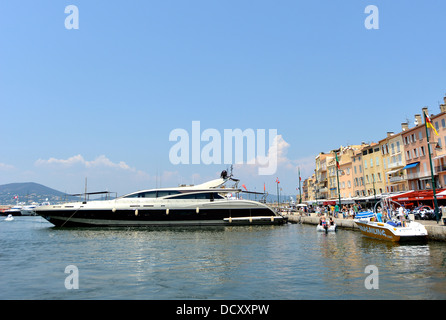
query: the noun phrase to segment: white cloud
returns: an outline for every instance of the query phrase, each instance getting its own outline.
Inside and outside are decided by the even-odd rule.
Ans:
[[[275,180],[278,176],[281,183],[280,187],[290,193],[297,192],[296,188],[298,187],[298,171],[300,168],[300,174],[302,181],[308,177],[314,172],[315,162],[314,156],[307,156],[295,159],[290,159],[288,155],[291,146],[288,142],[284,140],[282,135],[277,135],[275,141],[278,148],[270,147],[267,153],[268,157],[256,157],[255,164],[238,164],[234,165],[237,177],[250,184],[248,187],[252,192],[255,187],[257,191],[261,191],[265,182],[267,192],[276,193],[276,187]],[[271,175],[259,175],[258,170],[259,167],[270,159],[276,156],[277,158],[277,172]]]
[[[14,169],[14,166],[2,163],[0,163],[0,170],[9,170]]]
[[[179,174],[175,171],[164,171],[153,174],[148,173],[130,166],[123,161],[114,162],[104,155],[98,156],[92,160],[87,160],[80,154],[64,159],[60,159],[52,157],[48,159],[39,159],[34,163],[39,169],[40,180],[45,183],[55,186],[62,190],[72,190],[79,189],[79,185],[83,183],[84,177],[88,178],[89,189],[104,189],[116,191],[120,194],[142,189],[151,188],[157,186],[174,186],[180,183],[178,181]]]
[[[247,161],[247,163],[254,163],[252,164],[235,164],[234,168],[238,169],[242,169],[247,171],[253,175],[259,175],[259,171],[258,169],[270,164],[271,161],[275,161],[278,169],[284,168],[289,169],[297,169],[296,161],[290,160],[287,156],[288,151],[290,144],[283,139],[282,135],[277,135],[274,139],[274,141],[269,148],[266,156],[261,155],[256,157],[254,161]],[[273,172],[272,175],[276,175],[276,172]]]
[[[34,164],[38,166],[51,165],[58,165],[66,167],[77,165],[81,165],[87,168],[97,167],[101,167],[118,168],[125,170],[136,171],[136,169],[132,168],[122,161],[118,163],[113,162],[104,155],[97,156],[95,160],[89,161],[85,160],[83,156],[79,154],[80,155],[73,156],[67,159],[63,159],[49,158],[48,160],[38,159]]]

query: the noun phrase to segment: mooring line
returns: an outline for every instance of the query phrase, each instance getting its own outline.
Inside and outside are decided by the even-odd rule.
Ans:
[[[65,222],[60,226],[63,227],[74,215],[75,214],[79,211],[81,207],[79,207]]]

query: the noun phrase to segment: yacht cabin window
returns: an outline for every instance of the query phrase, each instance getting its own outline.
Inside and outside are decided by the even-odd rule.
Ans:
[[[175,196],[168,199],[206,199],[210,200],[219,199],[224,199],[224,197],[223,197],[217,193],[188,193],[190,194],[186,194]]]
[[[127,198],[156,198],[156,191],[150,191],[146,192],[141,192],[135,193],[124,197]]]
[[[146,191],[135,193],[124,197],[127,198],[151,198],[164,197],[166,196],[179,194],[181,192],[174,190],[164,190],[160,191]]]

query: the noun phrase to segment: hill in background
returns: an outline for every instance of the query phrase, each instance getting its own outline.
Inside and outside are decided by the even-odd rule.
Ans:
[[[67,195],[64,193],[37,183],[31,182],[27,182],[25,183],[12,183],[8,184],[0,185],[0,204],[5,205],[15,205],[17,201],[14,197],[18,195],[18,200],[20,202],[30,203],[33,202],[41,203],[45,201],[55,202],[64,199]]]

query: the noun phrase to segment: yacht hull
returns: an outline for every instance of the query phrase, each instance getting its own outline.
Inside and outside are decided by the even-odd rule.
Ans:
[[[276,215],[268,208],[258,208],[254,209],[177,209],[123,210],[104,209],[100,210],[90,210],[86,209],[74,210],[38,210],[37,213],[51,223],[58,227],[146,227],[185,226],[211,226],[234,225],[273,225],[282,224],[287,221],[281,216]]]

